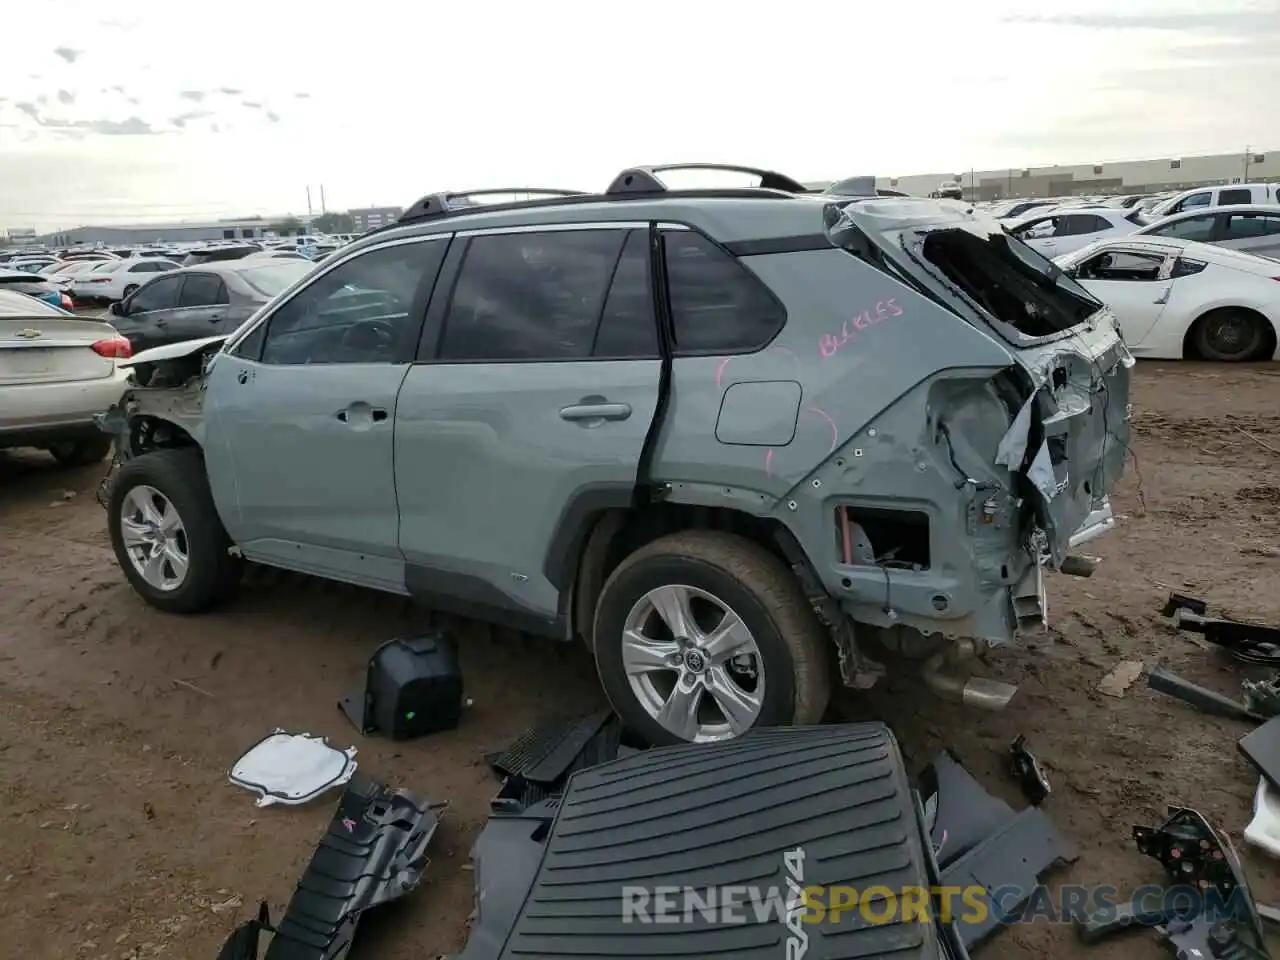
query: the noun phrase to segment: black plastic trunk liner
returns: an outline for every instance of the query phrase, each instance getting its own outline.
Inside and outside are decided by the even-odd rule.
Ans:
[[[426,852],[438,824],[434,810],[403,791],[392,792],[376,782],[361,778],[348,786],[266,949],[265,960],[339,960],[348,954],[362,912],[404,895],[418,883],[426,863]],[[269,929],[265,907],[259,921],[243,924],[225,943],[219,960],[257,960],[257,928]]]
[[[476,847],[479,910],[461,960],[532,957],[542,960],[595,960],[726,956],[775,960],[789,956],[786,911],[743,909],[745,922],[723,924],[696,912],[684,923],[624,922],[624,887],[694,889],[746,886],[787,899],[789,870],[783,856],[798,849],[804,850],[802,886],[929,887],[928,865],[914,799],[896,742],[884,724],[875,723],[798,729],[765,729],[735,741],[650,750],[574,773],[558,803],[554,798],[517,816],[493,815]],[[869,923],[852,910],[838,919],[803,924],[809,958],[900,957],[940,958],[943,954],[934,925],[920,921]]]

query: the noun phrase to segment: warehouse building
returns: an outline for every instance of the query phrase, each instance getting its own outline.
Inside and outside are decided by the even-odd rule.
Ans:
[[[925,197],[947,181],[960,182],[966,200],[994,200],[1012,197],[1055,197],[1079,195],[1114,195],[1178,191],[1215,183],[1269,182],[1280,181],[1280,152],[1276,151],[1227,154],[1207,156],[1107,163],[939,173],[877,178],[877,187]]]
[[[354,232],[361,233],[387,225],[396,221],[402,215],[403,207],[372,207],[368,208],[356,208],[346,211],[352,219]]]
[[[85,226],[41,236],[38,241],[49,246],[98,245],[115,245],[126,246],[165,243],[186,243],[222,240],[260,239],[277,224],[273,219],[251,219],[204,222],[155,223],[128,225]],[[295,231],[299,235],[307,233],[305,225],[299,225]]]

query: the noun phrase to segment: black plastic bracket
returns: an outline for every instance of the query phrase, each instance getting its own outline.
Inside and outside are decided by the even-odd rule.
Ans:
[[[440,192],[426,195],[409,207],[399,218],[399,222],[427,219],[474,208],[479,205],[467,202],[473,197],[521,194],[536,198],[571,197],[585,195],[588,191],[555,188],[512,187],[508,188],[495,188],[458,192]]]
[[[658,175],[665,172],[681,170],[698,170],[740,173],[760,177],[758,189],[778,191],[795,194],[804,194],[810,192],[803,184],[783,174],[763,169],[729,164],[707,163],[677,163],[673,164],[634,167],[624,170],[614,178],[607,191],[606,195],[666,193],[669,189]]]
[[[1018,891],[1017,903],[988,901],[983,921],[970,923],[957,922],[958,932],[967,950],[971,949],[1005,924],[1017,918],[1019,910],[1031,896],[1040,876],[1056,865],[1072,862],[1079,857],[1074,845],[1062,836],[1043,811],[1036,807],[1028,807],[943,871],[943,885],[965,889],[981,887],[990,894],[1003,887]]]

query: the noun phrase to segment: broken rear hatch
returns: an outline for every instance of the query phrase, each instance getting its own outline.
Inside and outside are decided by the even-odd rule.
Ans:
[[[1107,497],[1122,475],[1129,446],[1129,395],[1132,360],[1112,312],[1050,261],[1008,234],[999,224],[962,207],[913,198],[869,198],[828,204],[823,214],[829,239],[835,244],[888,273],[967,322],[984,329],[1001,341],[1026,377],[1025,399],[993,459],[1027,480],[1023,486],[1035,502],[1049,560],[1056,568],[1065,557],[1074,538],[1079,543],[1088,531],[1110,523]]]

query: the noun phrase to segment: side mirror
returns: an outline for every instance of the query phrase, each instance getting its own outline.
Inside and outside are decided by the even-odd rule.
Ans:
[[[111,303],[109,310],[110,313],[115,316],[126,316],[123,301],[116,301]]]

